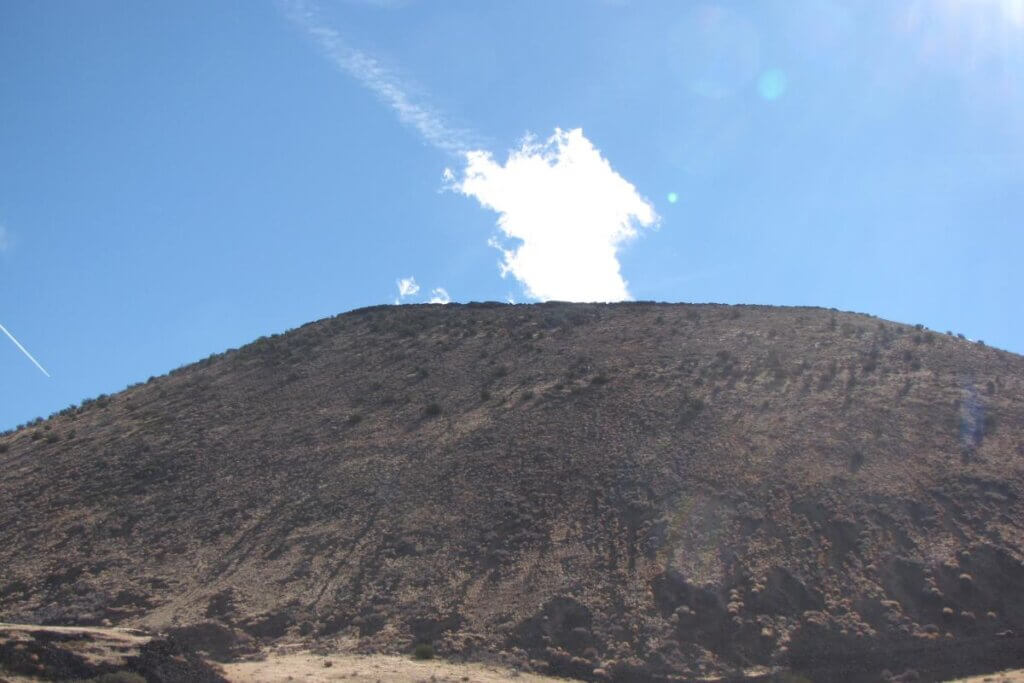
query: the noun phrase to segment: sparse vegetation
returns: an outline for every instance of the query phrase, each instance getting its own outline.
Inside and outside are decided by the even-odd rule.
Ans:
[[[945,340],[925,329],[836,311],[759,307],[553,304],[438,308],[425,317],[398,308],[343,316],[225,354],[112,398],[106,412],[96,402],[0,439],[7,475],[0,478],[0,525],[15,542],[0,545],[0,604],[6,612],[59,623],[175,617],[230,650],[304,639],[303,645],[358,638],[366,646],[428,659],[438,649],[476,654],[504,651],[508,665],[611,681],[726,677],[746,666],[833,665],[807,654],[816,642],[873,654],[910,644],[916,661],[900,661],[901,671],[1005,631],[1024,632],[1024,600],[1008,582],[1024,575],[1010,532],[1021,525],[1024,363],[1020,357]],[[849,680],[842,673],[814,671],[813,680]],[[921,637],[932,623],[942,624],[941,638]],[[397,339],[402,324],[419,331],[414,339]],[[349,674],[348,666],[333,658],[332,672]],[[961,590],[965,572],[974,577],[970,591]],[[865,681],[881,670],[868,662]]]

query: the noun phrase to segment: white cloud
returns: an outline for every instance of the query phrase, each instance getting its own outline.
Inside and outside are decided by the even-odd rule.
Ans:
[[[420,286],[415,281],[414,277],[411,276],[407,278],[402,278],[396,281],[399,293],[399,297],[403,298],[417,294],[420,290]]]
[[[396,283],[398,290],[398,297],[395,298],[394,302],[397,306],[404,300],[415,296],[420,293],[421,289],[420,285],[416,282],[414,277],[396,279]],[[437,287],[431,290],[428,303],[435,304],[445,304],[450,303],[451,299],[447,291],[441,287]]]
[[[438,287],[432,290],[431,297],[428,302],[431,304],[450,304],[451,298],[447,291],[444,288]]]
[[[415,101],[410,94],[414,89],[373,57],[347,44],[339,32],[322,21],[315,7],[301,0],[283,0],[283,4],[290,19],[305,30],[315,41],[327,57],[339,69],[355,79],[392,109],[402,123],[415,129],[426,141],[440,150],[456,154],[463,154],[470,146],[468,141],[471,136],[470,132],[450,127],[441,114],[428,105]],[[370,3],[381,5],[395,4],[384,1]]]
[[[638,227],[651,227],[659,220],[651,204],[639,195],[635,187],[619,175],[580,130],[557,131],[543,143],[528,137],[518,150],[513,150],[505,164],[496,163],[489,151],[467,151],[463,178],[449,184],[454,190],[477,199],[481,205],[499,213],[497,224],[506,237],[522,243],[505,248],[497,239],[490,242],[502,252],[501,275],[511,274],[524,285],[527,296],[542,300],[589,301],[617,301],[631,298],[618,261],[619,247],[638,234]]]

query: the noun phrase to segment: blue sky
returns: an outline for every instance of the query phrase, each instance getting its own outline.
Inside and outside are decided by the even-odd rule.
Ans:
[[[0,321],[52,375],[48,378],[11,342],[0,337],[0,430],[268,334],[364,305],[431,300],[633,299],[838,307],[955,332],[1024,353],[1021,307],[1024,200],[1024,0],[765,0],[758,2],[358,0],[216,2],[118,3],[114,2],[0,3]]]

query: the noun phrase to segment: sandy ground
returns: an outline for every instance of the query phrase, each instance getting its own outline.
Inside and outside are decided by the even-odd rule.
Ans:
[[[214,664],[231,683],[256,683],[350,681],[361,683],[424,683],[436,681],[490,683],[513,680],[525,683],[565,683],[566,679],[535,675],[497,666],[474,663],[457,664],[439,660],[419,661],[400,656],[339,654],[325,655],[305,651],[291,652],[270,652],[264,661],[246,661],[227,664]],[[96,662],[120,663],[126,648],[137,647],[151,639],[149,635],[129,629],[90,627],[62,627],[0,623],[0,631],[18,640],[19,633],[40,630],[66,633],[87,632],[97,638],[87,643],[69,643],[67,648]],[[951,680],[947,683],[1024,683],[1024,670],[1012,670]],[[27,683],[38,679],[7,674],[0,670],[0,679],[10,683]]]
[[[117,666],[123,665],[127,654],[137,652],[137,648],[151,640],[151,636],[130,629],[95,627],[69,627],[0,623],[0,642],[17,641],[31,638],[30,632],[41,631],[70,634],[77,633],[87,633],[93,637],[88,641],[70,641],[63,644],[66,650],[83,657],[94,664],[111,664]],[[7,674],[0,664],[0,679],[9,683],[19,683],[38,682],[39,678]]]
[[[19,624],[0,622],[0,631],[23,632],[39,631],[40,630],[57,633],[88,633],[107,638],[142,643],[147,642],[152,638],[147,633],[135,629],[114,627],[47,626],[28,624]]]
[[[495,683],[512,680],[528,683],[557,682],[566,683],[566,679],[548,677],[478,664],[455,664],[435,660],[423,662],[397,656],[331,655],[326,656],[303,652],[284,655],[272,655],[262,662],[245,662],[221,665],[225,676],[233,683],[275,683],[287,681],[307,682],[338,681],[342,680],[375,683],[413,683],[437,681],[471,681],[477,683]],[[958,679],[947,683],[1024,683],[1024,670],[1015,670]]]
[[[949,683],[1024,683],[1024,670],[1012,670],[960,679],[956,679]]]
[[[275,683],[287,681],[304,681],[313,682],[341,680],[374,683],[413,683],[421,681],[468,681],[476,683],[497,683],[502,681],[515,680],[525,683],[555,682],[564,680],[478,664],[454,664],[437,660],[419,661],[399,656],[323,655],[308,653],[296,653],[283,655],[273,655],[262,662],[243,662],[221,665],[225,676],[233,683]]]

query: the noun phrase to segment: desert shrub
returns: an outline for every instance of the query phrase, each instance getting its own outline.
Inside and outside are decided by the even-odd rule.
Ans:
[[[480,396],[481,400],[485,402],[490,400],[491,396],[490,392],[485,388],[480,390]]]
[[[856,472],[860,470],[864,463],[865,457],[862,451],[856,448],[850,455],[849,468],[851,472]]]
[[[46,436],[47,443],[55,443],[59,440],[59,436],[53,432],[49,432]]]
[[[424,408],[423,413],[425,417],[435,417],[440,415],[442,411],[440,405],[436,402],[429,402]]]
[[[8,452],[9,448],[8,444],[6,443],[0,443],[0,454]]]
[[[31,437],[30,437],[32,441],[36,441],[41,439],[43,436],[41,432],[37,431],[36,431],[32,433]]]
[[[992,434],[996,429],[998,422],[996,416],[990,413],[985,415],[983,421],[984,431],[988,434]]]
[[[838,372],[838,367],[836,361],[833,359],[821,376],[818,383],[819,389],[825,389],[831,384]]]
[[[355,425],[362,421],[362,415],[358,413],[351,413],[347,419],[347,423],[351,426]]]
[[[704,408],[704,401],[699,397],[684,396],[683,400],[681,401],[679,415],[680,413],[680,424],[685,426],[693,422]]]
[[[602,372],[593,377],[590,382],[595,385],[602,385],[607,384],[610,380],[608,376]]]
[[[873,372],[877,367],[880,354],[879,348],[877,346],[873,346],[862,363],[863,372],[868,373]]]
[[[414,659],[421,660],[428,660],[434,658],[434,648],[429,644],[422,643],[415,646],[413,654]]]
[[[524,401],[528,401],[534,398],[534,392],[531,390],[527,390],[522,393],[522,400]]]

